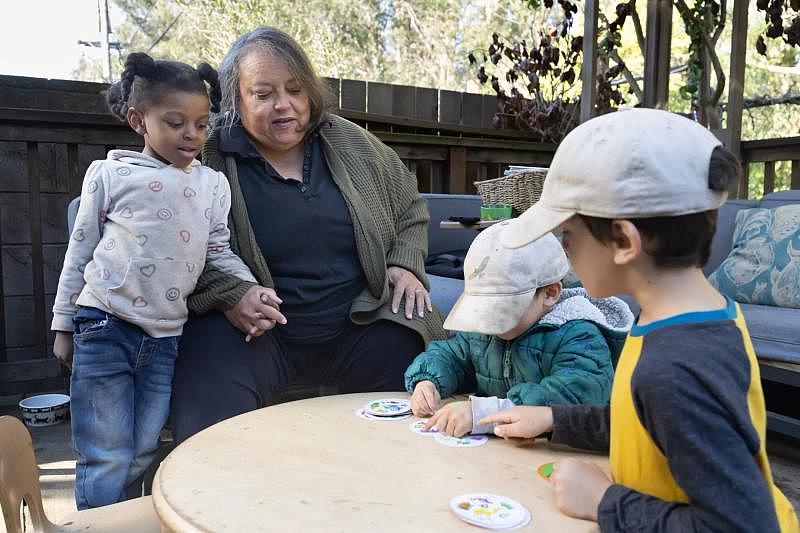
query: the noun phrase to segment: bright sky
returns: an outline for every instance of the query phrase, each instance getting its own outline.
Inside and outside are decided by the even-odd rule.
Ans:
[[[49,78],[71,79],[73,70],[77,67],[82,53],[94,57],[99,57],[100,49],[77,45],[78,40],[99,41],[99,29],[97,0],[3,0],[3,12],[0,18],[0,74],[19,75]]]

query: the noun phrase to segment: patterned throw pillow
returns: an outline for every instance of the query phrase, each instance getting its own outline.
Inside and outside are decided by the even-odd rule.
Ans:
[[[786,205],[772,209],[758,208],[742,210],[737,213],[735,230],[733,236],[733,247],[729,255],[709,278],[710,282],[722,293],[740,302],[785,307],[800,308],[800,205]]]

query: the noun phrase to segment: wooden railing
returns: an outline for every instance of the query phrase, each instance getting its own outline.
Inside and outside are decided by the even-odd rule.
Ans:
[[[102,159],[111,148],[141,149],[141,138],[107,113],[102,93],[105,84],[0,76],[0,319],[0,403],[36,391],[62,388],[64,376],[52,356],[51,309],[67,241],[66,210],[69,200],[79,194],[85,170],[94,159]],[[416,173],[421,192],[474,193],[473,181],[499,176],[508,164],[549,165],[555,146],[528,141],[520,132],[490,129],[489,125],[496,103],[494,97],[428,89],[344,80],[327,80],[335,96],[333,111],[361,125],[397,151],[408,167]]]
[[[745,172],[739,188],[739,196],[743,198],[758,198],[776,190],[789,189],[800,190],[800,137],[790,137],[792,138],[771,139],[741,142],[741,151]]]

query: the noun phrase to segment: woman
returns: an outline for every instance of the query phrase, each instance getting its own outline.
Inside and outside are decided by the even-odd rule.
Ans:
[[[261,302],[256,286],[207,267],[188,303],[197,316],[186,325],[175,374],[172,408],[173,433],[177,442],[218,421],[259,407],[296,378],[310,384],[337,385],[339,393],[403,389],[403,371],[429,340],[444,337],[440,315],[431,305],[425,271],[427,210],[412,176],[394,152],[365,130],[325,111],[325,88],[301,48],[291,37],[274,28],[260,28],[239,38],[223,60],[220,70],[223,122],[209,138],[203,150],[204,163],[226,173],[231,185],[231,244],[263,286],[274,288]]]

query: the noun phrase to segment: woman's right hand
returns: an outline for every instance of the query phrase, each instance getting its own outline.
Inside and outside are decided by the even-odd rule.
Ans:
[[[284,315],[280,313],[279,307],[282,302],[273,289],[255,285],[246,292],[233,308],[224,312],[226,317],[232,325],[241,331],[246,335],[245,341],[249,342],[252,338],[260,336],[270,329],[274,328],[277,323],[286,324],[287,320]]]
[[[56,331],[53,348],[53,352],[56,358],[63,364],[71,369],[72,365],[73,351],[73,334],[65,331]]]

